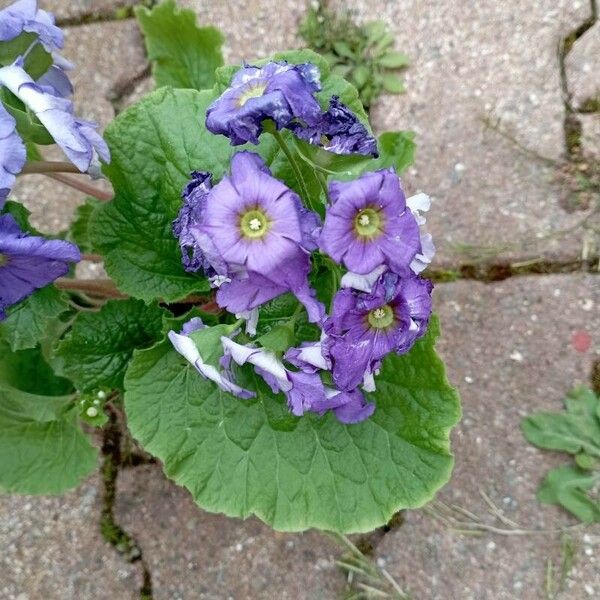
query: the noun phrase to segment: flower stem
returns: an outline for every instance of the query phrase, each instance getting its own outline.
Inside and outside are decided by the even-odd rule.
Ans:
[[[24,166],[20,174],[52,173],[75,173],[80,174],[81,172],[72,163],[65,161],[29,161]]]
[[[280,132],[273,127],[269,131],[276,140],[289,161],[297,181],[302,190],[302,194],[309,205],[314,210],[306,185],[306,184],[297,162],[292,152]]]
[[[97,188],[84,181],[63,174],[57,173],[46,172],[45,175],[70,187],[104,202],[112,201],[113,197],[113,194]]]
[[[114,298],[121,299],[128,297],[119,291],[117,287],[112,280],[108,279],[88,280],[83,280],[67,278],[60,278],[55,281],[56,288],[68,291],[77,291],[96,296],[107,298]]]

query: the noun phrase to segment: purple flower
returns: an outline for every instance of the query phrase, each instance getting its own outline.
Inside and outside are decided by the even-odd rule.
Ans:
[[[377,281],[371,293],[367,293],[344,289],[338,292],[334,298],[332,314],[325,323],[324,328],[327,336],[323,342],[323,353],[332,363],[333,382],[342,390],[351,390],[357,387],[362,380],[371,392],[374,388],[373,376],[379,368],[382,360],[389,352],[405,353],[411,348],[415,341],[425,333],[431,312],[431,282],[414,276],[402,277],[387,271]]]
[[[230,87],[207,109],[206,126],[209,131],[229,137],[232,145],[239,145],[248,142],[258,144],[258,138],[263,130],[263,121],[270,118],[278,129],[286,127],[295,119],[300,119],[308,124],[315,124],[321,113],[320,105],[313,94],[321,89],[319,68],[311,64],[294,65],[283,62],[270,62],[262,67],[245,66],[234,75]]]
[[[330,198],[332,203],[327,212],[319,243],[322,250],[329,254],[336,261],[344,264],[350,271],[360,274],[369,273],[382,264],[399,273],[407,272],[412,261],[421,250],[419,227],[415,218],[406,205],[405,197],[398,177],[393,169],[383,169],[378,171],[365,173],[358,179],[347,182],[331,182],[329,188]]]
[[[193,271],[203,267],[208,276],[219,275],[220,286],[217,295],[218,304],[233,313],[244,313],[285,292],[292,291],[306,307],[311,321],[319,320],[325,312],[307,283],[310,269],[310,250],[316,247],[314,237],[319,231],[318,217],[303,207],[298,196],[281,182],[273,177],[259,156],[249,152],[239,152],[232,158],[230,177],[226,176],[215,187],[210,188],[207,174],[197,174],[184,193],[185,204],[173,227],[183,249],[185,267]]]
[[[339,101],[338,96],[333,96],[330,100],[329,109],[321,115],[317,123],[312,126],[306,126],[301,123],[292,123],[289,127],[296,136],[314,145],[320,146],[330,152],[337,154],[359,154],[377,157],[378,153],[376,140],[348,107]]]
[[[172,330],[168,332],[168,336],[176,351],[184,357],[190,363],[191,363],[202,377],[214,382],[219,388],[236,396],[243,399],[248,399],[254,397],[254,393],[242,388],[225,377],[218,368],[205,362],[200,354],[196,344],[190,336],[194,332],[206,327],[200,318],[197,317],[192,319],[184,324],[179,334]]]
[[[19,0],[0,11],[0,41],[9,41],[14,39],[24,32],[37,34],[40,42],[49,53],[64,46],[64,36],[61,30],[56,25],[52,14],[37,8],[37,0]]]
[[[239,344],[226,337],[221,338],[226,353],[239,365],[247,363],[254,365],[256,371],[265,381],[274,393],[283,392],[286,396],[289,410],[296,416],[301,416],[307,412],[313,412],[322,415],[328,410],[332,410],[338,420],[344,423],[356,423],[365,419],[373,413],[376,405],[367,403],[360,391],[342,392],[324,386],[318,373],[309,371],[291,371],[271,352],[260,348],[256,348]]]
[[[18,60],[15,64],[0,68],[0,85],[6,87],[26,105],[36,116],[52,136],[56,142],[80,171],[85,172],[89,170],[95,157],[96,153],[107,163],[110,158],[108,147],[96,130],[97,126],[93,123],[79,119],[74,116],[72,103],[67,99],[53,95],[32,80],[22,67],[22,61]]]
[[[32,236],[22,231],[12,216],[7,214],[0,216],[0,320],[4,318],[6,308],[23,300],[37,289],[44,287],[68,272],[70,263],[78,262],[80,258],[79,249],[74,244],[60,240],[48,240],[41,237]]]
[[[5,110],[4,106],[0,103],[0,211],[3,207],[6,199],[14,183],[16,175],[21,171],[26,159],[26,151],[24,143],[16,131],[16,120]]]

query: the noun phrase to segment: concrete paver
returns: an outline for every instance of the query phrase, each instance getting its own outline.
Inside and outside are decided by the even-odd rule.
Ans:
[[[98,524],[100,512],[97,477],[94,477],[76,490],[59,497],[36,497],[0,496],[0,597],[4,600],[101,600],[108,598],[123,600],[134,600],[139,597],[139,570],[125,561],[101,537]]]
[[[507,516],[525,529],[554,529],[575,523],[566,512],[538,503],[534,494],[546,471],[570,460],[566,455],[538,450],[525,441],[519,427],[522,417],[536,410],[560,411],[565,393],[577,384],[589,384],[592,360],[600,358],[600,280],[593,276],[549,276],[516,278],[492,285],[464,282],[437,286],[434,300],[442,322],[442,339],[438,347],[447,364],[450,380],[460,389],[463,405],[463,419],[452,435],[457,464],[451,481],[438,497],[448,505],[456,504],[501,528],[507,527],[492,518],[480,493],[482,489]],[[551,557],[556,568],[561,562],[561,542],[558,534],[464,536],[449,530],[422,511],[408,512],[404,525],[384,538],[377,551],[386,568],[414,598],[427,600],[455,598],[485,600],[531,600],[544,598],[547,559]],[[600,553],[600,525],[569,533],[576,546],[576,566],[567,579],[567,590],[561,598],[586,598],[590,588],[600,594],[600,572],[596,564]],[[572,345],[572,335],[581,330],[593,336],[590,351],[579,354]]]
[[[597,98],[600,102],[600,21],[587,31],[577,41],[568,55],[565,62],[569,89],[572,95],[572,102],[575,107],[581,106],[587,99]]]
[[[553,160],[560,160],[564,152],[562,122],[563,112],[557,53],[558,41],[589,14],[589,3],[545,0],[531,4],[524,10],[522,4],[511,2],[477,3],[442,0],[438,2],[421,2],[417,0],[383,1],[372,3],[354,0],[335,4],[341,9],[347,5],[361,21],[381,19],[389,25],[395,36],[396,47],[409,55],[412,64],[404,74],[407,94],[382,97],[373,110],[374,122],[378,129],[410,129],[416,131],[417,153],[416,163],[405,177],[408,190],[425,190],[435,198],[428,221],[442,260],[459,260],[463,256],[455,250],[463,244],[501,248],[505,243],[514,244],[507,254],[525,256],[542,252],[551,256],[576,256],[581,246],[580,231],[563,239],[544,239],[548,232],[569,228],[581,215],[567,215],[560,206],[560,189],[554,182],[554,168],[519,151],[515,145],[484,125],[482,119],[489,118],[531,150]]]
[[[333,562],[340,553],[340,546],[319,532],[308,532],[301,535],[276,533],[254,518],[243,521],[201,511],[192,500],[188,492],[165,479],[159,467],[148,466],[127,470],[120,475],[116,513],[119,520],[137,539],[152,573],[155,600],[196,600],[220,598],[247,599],[334,600],[341,597],[345,581]]]

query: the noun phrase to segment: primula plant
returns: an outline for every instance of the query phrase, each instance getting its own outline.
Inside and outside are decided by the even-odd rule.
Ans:
[[[28,0],[21,0],[0,12],[1,161],[2,215],[0,221],[0,489],[20,493],[57,493],[76,485],[97,466],[94,429],[104,427],[108,413],[123,412],[132,438],[161,462],[167,476],[188,489],[200,507],[238,517],[257,516],[278,530],[297,531],[312,527],[344,532],[366,531],[383,524],[399,509],[422,506],[448,480],[452,465],[448,433],[459,417],[459,401],[433,348],[440,329],[432,310],[432,283],[422,274],[434,256],[434,245],[424,226],[430,200],[423,192],[407,197],[399,173],[412,162],[414,146],[410,133],[389,131],[375,139],[354,86],[329,70],[328,62],[308,49],[223,67],[220,32],[196,26],[194,15],[169,2],[137,12],[158,89],[121,113],[100,137],[94,124],[77,117],[70,100],[69,63],[57,54],[64,41],[51,16]],[[77,185],[91,194],[70,229],[57,240],[31,229],[25,209],[9,196],[16,177],[30,173],[82,172],[109,180],[115,193],[110,201],[80,174]],[[75,279],[73,264],[101,256],[110,280]],[[71,163],[44,161],[39,146],[55,141]]]

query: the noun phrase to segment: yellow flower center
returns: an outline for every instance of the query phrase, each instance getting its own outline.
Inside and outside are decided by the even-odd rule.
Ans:
[[[241,215],[239,225],[242,236],[248,239],[260,239],[264,237],[270,228],[271,223],[266,214],[260,208],[254,208],[247,211]]]
[[[372,310],[368,314],[367,319],[370,326],[376,329],[386,329],[393,325],[395,320],[395,316],[392,307],[387,304],[383,306]]]
[[[6,266],[5,265],[9,263],[9,258],[8,256],[1,253],[0,254],[0,267]]]
[[[383,217],[380,211],[373,207],[368,207],[359,211],[356,215],[354,221],[354,230],[359,238],[369,240],[378,237],[383,231],[383,226],[384,222]]]
[[[245,90],[240,96],[237,101],[238,107],[243,107],[248,100],[262,96],[266,88],[266,84],[260,83],[258,84],[251,85],[245,89]]]

